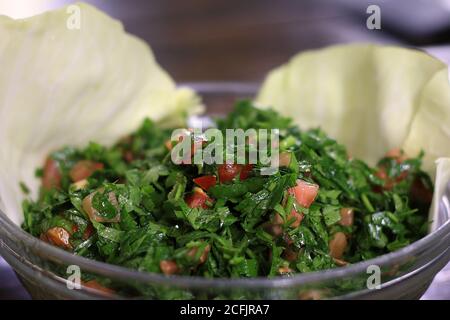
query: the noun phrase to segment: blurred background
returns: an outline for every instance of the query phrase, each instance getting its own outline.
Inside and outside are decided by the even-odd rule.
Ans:
[[[397,44],[414,47],[433,47],[432,50],[444,50],[440,46],[450,42],[450,0],[329,0],[280,0],[276,1],[260,0],[130,0],[126,1],[114,0],[85,0],[111,15],[121,20],[128,31],[144,39],[151,45],[159,62],[178,81],[219,80],[246,80],[259,81],[272,68],[284,62],[299,51],[317,48],[332,44],[354,42],[369,42]],[[0,14],[5,14],[18,19],[75,2],[62,0],[0,0]],[[381,12],[381,30],[369,30],[366,25],[366,20],[371,15],[366,12],[369,5],[378,5]],[[447,57],[448,51],[439,54]]]
[[[298,52],[340,43],[365,42],[400,45],[425,50],[450,64],[450,0],[296,0],[239,0],[85,0],[122,21],[127,31],[142,38],[150,44],[159,63],[179,82],[206,81],[244,81],[259,82],[270,69],[283,63]],[[0,14],[18,18],[22,18],[75,2],[60,0],[0,0]],[[0,298],[28,298],[27,294],[19,284],[13,272],[0,257]],[[450,299],[450,265],[438,275],[423,299]],[[365,23],[373,12],[367,13],[368,5],[378,5],[381,15],[381,29],[370,30]]]

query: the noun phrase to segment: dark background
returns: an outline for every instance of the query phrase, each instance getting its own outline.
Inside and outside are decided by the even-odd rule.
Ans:
[[[287,61],[290,57],[302,50],[317,48],[332,44],[354,42],[394,43],[409,46],[420,46],[441,44],[450,41],[450,1],[445,2],[440,0],[394,0],[388,1],[354,0],[347,1],[301,0],[190,0],[110,1],[89,1],[121,20],[128,31],[146,40],[152,47],[158,60],[177,81],[214,80],[261,80],[268,70]],[[366,20],[369,15],[366,11],[369,4],[378,4],[381,10],[382,30],[369,30],[366,26]]]
[[[450,63],[450,0],[387,0],[383,1],[367,0],[227,0],[92,0],[88,1],[123,22],[126,30],[146,40],[151,46],[159,63],[179,82],[204,81],[261,81],[268,70],[281,64],[300,51],[341,43],[364,42],[391,44],[420,48],[438,56]],[[21,18],[67,4],[74,1],[18,0],[0,1],[0,14]],[[0,298],[28,298],[27,293],[22,289],[13,272],[0,257]],[[450,266],[447,270],[440,273],[424,298],[450,299]],[[366,28],[367,8],[371,4],[379,5],[381,12],[381,30],[370,30]]]
[[[301,51],[338,43],[361,42],[389,43],[417,47],[442,45],[450,42],[450,0],[288,0],[90,0],[86,0],[102,10],[121,20],[128,31],[144,39],[151,45],[158,61],[178,82],[204,80],[243,80],[260,81],[268,70],[287,61],[293,55]],[[16,0],[0,1],[0,13],[21,17],[64,5],[74,1]],[[381,10],[381,30],[368,30],[366,26],[367,8],[371,4],[377,4]]]

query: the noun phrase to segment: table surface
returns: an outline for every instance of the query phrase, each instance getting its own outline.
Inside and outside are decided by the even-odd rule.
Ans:
[[[157,0],[135,0],[129,1],[107,0],[87,0],[123,22],[126,30],[142,38],[150,44],[159,63],[179,82],[204,81],[260,81],[270,69],[285,62],[297,52],[339,43],[364,42],[418,46],[447,43],[449,33],[438,31],[439,14],[426,14],[425,9],[432,9],[430,5],[418,11],[414,5],[420,1],[408,0],[408,6],[402,7],[403,0],[387,2],[371,0],[370,4],[379,4],[383,13],[381,30],[368,30],[366,26],[367,1],[279,0],[275,6],[273,1],[265,0],[187,0],[179,1]],[[13,298],[24,299],[29,297],[7,264],[0,257],[0,299]],[[25,13],[36,13],[71,1],[49,1],[37,1],[34,6],[19,6],[17,1],[1,2],[0,14],[21,16]],[[450,265],[439,274],[423,299],[450,299]],[[450,47],[435,46],[430,50],[446,61],[450,60]],[[426,17],[432,17],[436,24],[432,26]],[[420,32],[406,32],[420,29]],[[439,7],[434,12],[442,12]]]

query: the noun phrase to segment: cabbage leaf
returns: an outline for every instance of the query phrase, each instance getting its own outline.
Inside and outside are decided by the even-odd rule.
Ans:
[[[335,46],[315,51],[309,51],[296,55],[287,63],[271,71],[266,78],[256,98],[256,102],[263,108],[271,107],[286,116],[290,116],[303,129],[319,127],[348,148],[352,156],[363,159],[373,166],[389,149],[399,147],[412,156],[417,156],[421,150],[425,151],[423,167],[436,181],[436,190],[430,218],[436,220],[438,215],[438,196],[442,196],[442,191],[448,180],[448,159],[439,159],[450,157],[450,89],[447,64],[423,52],[398,47],[358,44]],[[437,172],[435,162],[438,160],[440,164]],[[433,221],[433,229],[437,226]]]
[[[83,146],[92,140],[107,145],[138,128],[145,117],[173,125],[178,124],[183,114],[199,112],[203,109],[196,94],[187,88],[177,88],[173,80],[157,63],[148,45],[141,40],[125,32],[122,24],[93,7],[82,2],[67,7],[25,19],[16,20],[0,15],[0,147],[0,187],[1,207],[15,223],[20,224],[23,219],[20,204],[24,196],[18,184],[22,181],[30,188],[32,197],[37,195],[38,183],[33,171],[42,165],[47,154],[64,145]]]

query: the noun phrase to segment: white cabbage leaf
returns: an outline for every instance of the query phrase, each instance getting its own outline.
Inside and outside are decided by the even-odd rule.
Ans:
[[[89,5],[78,3],[67,7],[18,21],[0,15],[0,187],[1,208],[15,223],[20,224],[23,220],[21,205],[24,195],[19,186],[21,181],[31,189],[32,196],[36,196],[39,183],[34,174],[36,168],[40,167],[48,153],[65,145],[82,146],[93,140],[108,145],[137,128],[145,117],[173,125],[178,124],[182,115],[203,111],[197,95],[187,88],[178,88],[168,74],[158,65],[149,46],[141,40],[125,32],[122,24]]]
[[[444,159],[439,160],[441,170],[436,171],[436,161],[440,158],[450,158],[450,87],[448,77],[448,69],[445,63],[423,52],[399,47],[358,44],[335,46],[315,51],[309,51],[296,55],[287,63],[271,71],[266,78],[256,98],[256,102],[263,108],[271,107],[285,115],[292,117],[299,126],[304,129],[319,127],[348,148],[351,155],[364,160],[373,165],[390,149],[400,146],[409,156],[417,156],[421,150],[425,151],[423,167],[435,180],[435,194],[430,216],[430,220],[436,220],[438,206],[436,202],[449,178],[442,178],[447,171],[443,169],[448,160]]]

